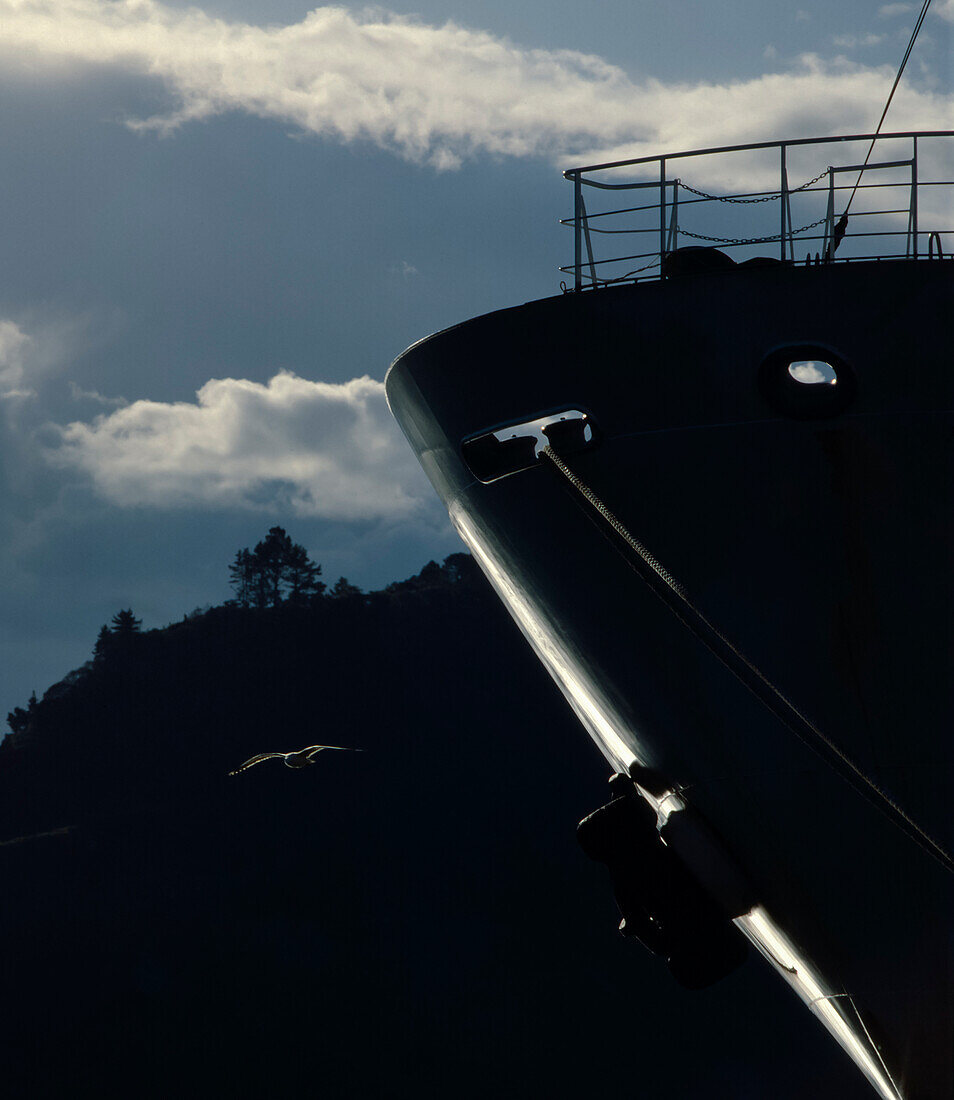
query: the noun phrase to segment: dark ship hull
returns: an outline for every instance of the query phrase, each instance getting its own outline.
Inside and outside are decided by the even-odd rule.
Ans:
[[[734,923],[805,1000],[883,1097],[924,1100],[954,1096],[954,826],[954,691],[952,685],[954,518],[954,381],[949,340],[954,263],[936,259],[801,266],[782,264],[711,271],[551,298],[481,317],[416,344],[397,360],[386,379],[389,404],[468,546],[614,770],[631,776],[664,825],[669,811],[689,807],[708,827],[752,893]],[[485,460],[468,442],[510,425],[544,424],[583,413],[591,427],[560,453],[564,468],[523,448],[523,461]],[[837,364],[838,402],[819,388],[809,405],[771,365],[809,357]],[[725,881],[720,859],[691,840],[672,844],[700,882]]]

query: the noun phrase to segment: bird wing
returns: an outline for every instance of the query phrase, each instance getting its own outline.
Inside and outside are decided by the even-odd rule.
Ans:
[[[258,763],[271,758],[283,758],[286,754],[278,752],[257,754],[245,762],[238,768],[228,773],[230,775],[236,775]]]
[[[309,761],[321,751],[327,749],[343,751],[360,751],[362,750],[352,749],[348,747],[327,745],[311,745],[300,751],[306,753]]]

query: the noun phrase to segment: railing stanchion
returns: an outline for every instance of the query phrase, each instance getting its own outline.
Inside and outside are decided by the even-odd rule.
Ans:
[[[660,222],[659,231],[660,271],[660,277],[662,277],[666,246],[666,158],[660,158]]]
[[[582,224],[581,211],[582,203],[581,176],[580,172],[573,172],[574,186],[574,233],[575,241],[574,264],[574,291],[581,291],[582,233]]]
[[[786,224],[787,192],[786,146],[783,142],[780,146],[780,232],[780,259],[784,262],[786,258],[786,248],[785,244]]]
[[[677,177],[672,183],[672,196],[667,245],[667,252],[673,252],[678,246],[678,190],[680,181]]]
[[[834,256],[834,167],[828,166],[829,190],[825,222],[825,231],[823,256],[826,263],[832,261]]]
[[[913,259],[918,260],[918,138],[916,133],[913,138],[912,177],[911,207],[912,247]]]
[[[583,236],[590,270],[591,286],[596,287],[598,282],[595,270],[595,266],[591,239],[587,213],[584,200],[581,191],[580,198],[580,214],[583,231]]]

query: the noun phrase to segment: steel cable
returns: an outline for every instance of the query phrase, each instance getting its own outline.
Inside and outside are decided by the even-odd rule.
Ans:
[[[639,562],[650,570],[653,576],[662,582],[662,587],[645,574],[627,554],[626,559],[657,595],[697,639],[788,729],[822,756],[833,756],[842,766],[841,773],[859,793],[864,794],[929,855],[939,862],[948,872],[954,872],[954,858],[875,782],[862,768],[795,706],[690,600],[685,589],[629,531],[597,495],[549,445],[539,451],[610,528],[637,556]]]
[[[903,72],[929,8],[931,0],[924,0],[923,4],[891,89],[888,96],[874,135],[872,139],[862,167],[860,171],[842,216],[846,219],[863,174],[871,155],[896,90],[900,82]]]

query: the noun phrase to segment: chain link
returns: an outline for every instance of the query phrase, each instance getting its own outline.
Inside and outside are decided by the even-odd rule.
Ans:
[[[760,244],[773,242],[779,240],[779,234],[753,238],[722,238],[696,233],[679,228],[678,232],[681,236],[685,236],[714,243],[733,245]],[[596,277],[596,282],[606,285],[624,281],[640,273],[658,265],[658,259],[640,268],[629,272],[624,275],[614,278],[604,278]],[[814,222],[790,231],[790,236],[795,237],[826,222],[827,217],[823,217]]]
[[[779,234],[753,238],[722,238],[696,233],[681,228],[677,230],[680,235],[717,244],[738,245],[769,243],[781,239]],[[688,185],[679,180],[678,184],[684,189],[703,198],[723,202],[741,204],[752,204],[776,200],[781,197],[781,191],[757,198],[745,199],[711,195]],[[640,273],[658,265],[658,259],[651,263],[615,278],[595,278],[596,283],[607,285],[625,281]],[[824,177],[830,169],[826,168],[814,178],[787,192],[790,194],[807,189]],[[789,232],[789,237],[795,237],[826,222],[828,216]],[[630,233],[635,231],[629,230],[600,230],[591,228],[591,232],[614,233]]]
[[[678,232],[680,236],[686,236],[715,243],[734,245],[755,244],[768,243],[779,240],[779,234],[753,238],[721,238],[695,233],[680,228]],[[824,217],[814,222],[789,232],[789,236],[797,236],[824,223],[828,219]]]
[[[775,201],[781,197],[782,192],[776,192],[756,198],[736,198],[725,196],[712,195],[692,187],[679,179],[678,183],[680,187],[702,198],[720,202],[736,204],[754,204]],[[812,179],[797,187],[789,189],[787,193],[792,194],[806,189],[819,181],[829,172],[830,168],[826,168]]]

